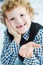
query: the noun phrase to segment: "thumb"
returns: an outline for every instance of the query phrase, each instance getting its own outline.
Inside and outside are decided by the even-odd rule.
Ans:
[[[33,46],[35,48],[40,48],[41,47],[40,44],[38,44],[34,43]]]

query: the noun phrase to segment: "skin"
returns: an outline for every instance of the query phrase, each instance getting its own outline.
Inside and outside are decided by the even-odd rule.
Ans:
[[[25,8],[21,6],[20,8],[20,6],[14,9],[9,12],[6,12],[7,18],[8,21],[11,26],[15,31],[16,29],[16,32],[20,34],[24,34],[28,29],[29,27],[30,29],[31,21],[30,15],[27,14],[29,13],[27,13]]]
[[[9,33],[13,35],[14,36],[14,40],[18,45],[21,39],[21,34],[23,34],[29,29],[31,25],[31,22],[32,18],[31,20],[32,16],[26,11],[25,7],[19,6],[17,8],[13,9],[12,10],[8,12],[7,10],[6,13],[7,18],[5,19],[6,21],[6,23]],[[26,44],[22,45],[19,51],[19,54],[23,57],[29,58],[33,56],[33,49],[36,48],[40,48],[40,45],[35,43],[36,42],[29,42]]]

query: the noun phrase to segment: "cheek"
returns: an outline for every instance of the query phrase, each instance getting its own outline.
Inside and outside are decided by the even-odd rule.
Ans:
[[[23,21],[27,23],[26,27],[27,26],[29,28],[31,24],[31,21],[30,16],[25,16],[23,20],[25,20]]]
[[[26,16],[23,18],[24,22],[28,22],[27,23],[31,22],[30,16]]]

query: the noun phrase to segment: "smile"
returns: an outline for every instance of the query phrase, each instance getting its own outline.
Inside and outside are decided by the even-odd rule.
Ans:
[[[15,27],[17,28],[21,28],[27,24],[25,22],[24,25],[21,25]]]

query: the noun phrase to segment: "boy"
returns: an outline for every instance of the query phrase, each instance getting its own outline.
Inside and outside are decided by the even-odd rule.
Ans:
[[[34,12],[30,4],[29,2],[28,4],[28,2],[24,0],[25,1],[21,0],[8,0],[3,4],[2,9],[3,13],[4,21],[5,24],[7,29],[6,30],[4,33],[5,35],[5,37],[3,49],[1,57],[2,64],[5,65],[21,65],[19,64],[24,65],[42,65],[41,62],[43,54],[42,49],[43,51],[43,48],[42,48],[39,46],[43,44],[43,40],[42,42],[43,38],[43,27],[40,25],[36,23],[31,22],[34,15]]]

